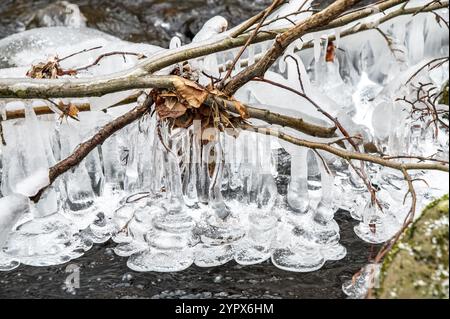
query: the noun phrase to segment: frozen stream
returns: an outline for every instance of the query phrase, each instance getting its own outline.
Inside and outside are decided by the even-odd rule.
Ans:
[[[47,183],[47,168],[67,155],[85,137],[81,132],[89,132],[118,114],[97,112],[122,97],[112,94],[106,100],[92,98],[93,115],[80,114],[81,124],[63,122],[54,128],[52,118],[37,120],[31,102],[4,104],[6,112],[25,108],[25,120],[5,123],[4,130],[8,146],[2,149],[2,203],[5,228],[18,222],[7,218],[21,214],[22,223],[8,238],[0,236],[0,245],[5,247],[0,258],[0,297],[157,298],[210,297],[343,298],[342,285],[376,253],[378,244],[390,239],[400,226],[407,211],[400,203],[405,191],[402,177],[389,170],[372,165],[367,168],[389,213],[383,215],[369,203],[364,186],[355,182],[354,173],[333,157],[326,156],[324,163],[305,149],[242,133],[235,141],[223,134],[209,144],[218,163],[213,169],[205,163],[213,156],[205,145],[201,158],[197,158],[197,131],[172,133],[163,125],[159,139],[152,138],[157,127],[155,117],[131,126],[91,153],[84,164],[65,176],[47,192],[41,204],[28,206],[25,199]],[[347,39],[340,43],[339,62],[325,63],[326,42],[317,34],[311,37],[314,48],[268,72],[267,77],[293,86],[298,85],[297,62],[305,85],[304,91],[354,130],[390,151],[404,153],[436,154],[448,158],[448,132],[440,131],[440,139],[433,139],[426,129],[414,126],[403,109],[393,107],[398,87],[394,77],[405,77],[427,58],[448,54],[448,41],[432,19],[422,18],[412,27],[403,20],[386,31],[405,42],[403,56],[390,55],[382,38],[370,43],[360,37],[354,37],[361,47],[357,48]],[[4,1],[0,6],[0,47],[5,53],[0,58],[0,78],[25,71],[38,55],[52,54],[56,47],[63,56],[74,52],[77,46],[88,48],[101,41],[102,49],[133,50],[150,56],[159,53],[159,47],[120,41],[94,31],[73,32],[76,43],[67,43],[61,33],[72,34],[62,28],[47,29],[35,38],[20,34],[1,42],[3,37],[36,27],[66,25],[96,28],[127,41],[149,43],[166,48],[173,35],[188,43],[207,17],[222,14],[232,26],[265,6],[267,1],[221,1],[192,1],[186,6],[176,1],[100,2],[75,1],[85,16],[58,16],[57,8],[49,16],[40,11],[47,2]],[[304,104],[301,113],[294,106],[303,103],[285,92],[268,94],[262,83],[242,87],[235,97],[244,102],[307,118],[318,124],[325,124],[311,104]],[[448,189],[440,175],[422,175],[432,180],[431,187],[419,187],[419,207]],[[134,58],[118,59],[79,75],[85,77],[118,71],[136,63]],[[207,71],[212,70],[227,57],[217,55],[194,63]],[[448,73],[439,67],[432,75],[418,74],[440,88]],[[80,286],[75,291],[63,282],[74,273],[79,274]],[[129,202],[123,198],[149,190],[152,195]],[[266,45],[248,51],[249,60]],[[277,166],[268,158],[266,146],[270,147]],[[237,144],[237,154],[227,152],[232,142]],[[83,60],[69,60],[67,67],[74,67]],[[337,175],[326,175],[328,164]],[[390,122],[376,115],[387,113]],[[295,42],[287,51],[294,54]],[[162,141],[170,142],[171,153]],[[39,130],[43,135],[28,134]]]
[[[348,250],[348,254],[343,260],[328,263],[318,271],[307,273],[295,273],[283,271],[266,262],[258,265],[244,266],[231,262],[223,266],[205,269],[193,266],[183,272],[173,273],[140,273],[131,271],[126,264],[126,258],[117,257],[113,251],[113,243],[95,246],[84,256],[66,265],[47,267],[38,267],[22,266],[12,272],[0,272],[0,298],[159,298],[303,298],[345,298],[342,288],[342,283],[350,279],[356,271],[366,264],[371,250],[376,251],[377,247],[363,242],[354,235],[353,228],[357,223],[346,213],[337,213],[336,218],[341,228],[341,242]],[[69,274],[65,271],[80,266],[80,288],[74,293],[66,288],[64,282]]]

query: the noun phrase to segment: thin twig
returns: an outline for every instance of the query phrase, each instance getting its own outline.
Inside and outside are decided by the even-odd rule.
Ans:
[[[401,171],[404,169],[408,171],[413,170],[433,170],[445,172],[449,173],[449,167],[450,166],[438,163],[404,163],[391,160],[387,160],[380,156],[369,154],[350,151],[328,145],[325,143],[315,142],[297,138],[280,131],[264,127],[255,127],[249,124],[242,124],[241,128],[246,130],[276,137],[296,145],[312,149],[322,150],[347,160],[358,160],[364,162],[369,162]]]
[[[234,59],[231,66],[228,70],[225,76],[221,81],[221,82],[220,86],[223,87],[223,85],[227,79],[231,76],[233,70],[240,58],[247,48],[253,41],[257,35],[259,30],[264,22],[268,16],[283,0],[273,0],[273,2],[271,6],[266,10],[265,10],[264,14],[255,29],[250,36],[245,44],[240,50]]]
[[[138,57],[138,59],[146,58],[146,56],[140,53],[131,52],[127,52],[113,51],[115,52],[111,52],[105,53],[101,55],[92,63],[86,66],[78,68],[77,67],[74,71],[78,72],[81,71],[86,70],[94,66],[98,65],[101,60],[107,57],[117,55],[122,55],[124,58],[126,55],[130,55]]]
[[[77,55],[88,52],[102,48],[102,46],[99,46],[88,49],[85,49],[71,54],[63,58],[58,58],[57,61],[60,62],[70,58]]]

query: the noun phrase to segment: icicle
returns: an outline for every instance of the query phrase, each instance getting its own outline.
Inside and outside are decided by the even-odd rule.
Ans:
[[[221,142],[221,138],[217,136],[218,141],[210,141],[208,150],[205,154],[209,163],[214,163],[215,170],[209,184],[210,206],[205,212],[203,216],[203,226],[200,232],[200,243],[196,246],[195,255],[195,264],[200,267],[208,267],[221,265],[233,259],[235,254],[234,247],[235,243],[244,236],[244,231],[241,226],[241,222],[239,216],[234,216],[225,203],[221,191],[221,180],[223,172],[223,158]],[[214,161],[212,161],[211,149],[214,149]]]
[[[60,189],[64,195],[62,205],[65,214],[72,220],[73,220],[79,229],[85,229],[95,221],[98,211],[94,203],[96,196],[92,187],[92,183],[86,167],[86,159],[82,164],[73,169],[70,174],[63,175]],[[58,142],[61,147],[61,152],[60,157],[65,158],[71,154],[81,141],[78,129],[71,124],[67,123],[60,126],[58,134]]]
[[[314,36],[313,40],[314,48],[314,60],[316,64],[320,62],[321,50],[321,37],[320,33],[315,33]]]
[[[4,131],[4,137],[9,143],[3,150],[3,173],[1,186],[3,194],[19,193],[29,197],[36,195],[37,192],[49,184],[48,170],[49,164],[47,154],[48,150],[44,147],[37,118],[30,103],[26,103],[25,112],[26,116],[22,125],[16,125],[6,122],[2,123]]]
[[[255,45],[250,45],[248,48],[248,65],[253,65],[255,62]]]
[[[241,57],[237,62],[235,66],[234,71],[236,74],[240,72],[241,72],[242,68],[241,65],[242,55]],[[237,48],[232,51],[233,61],[238,55],[240,51],[240,48]],[[249,54],[248,52],[247,54]]]
[[[221,191],[222,185],[222,178],[224,162],[223,157],[223,153],[222,148],[220,142],[215,143],[214,152],[215,157],[213,162],[208,159],[208,163],[214,163],[215,167],[214,172],[211,179],[211,183],[209,187],[209,203],[219,218],[224,219],[228,217],[230,213],[229,208],[225,205]],[[209,152],[209,156],[211,156],[211,152]]]
[[[335,39],[335,43],[334,41],[336,48],[336,49],[340,48],[341,36],[341,29],[342,28],[338,27],[334,29]]]
[[[397,221],[389,212],[389,207],[383,202],[381,202],[383,210],[378,207],[378,204],[369,199],[363,210],[362,216],[362,220],[359,225],[354,227],[354,230],[358,237],[369,243],[378,244],[386,242],[396,234],[399,225]]]
[[[139,163],[141,159],[142,147],[142,142],[141,138],[142,134],[141,134],[137,125],[130,127],[128,143],[128,150],[126,163],[125,186],[125,191],[132,193],[135,192],[141,191],[139,183],[139,180],[142,172],[139,171]]]
[[[298,152],[291,153],[291,181],[288,188],[287,201],[291,208],[298,213],[303,214],[307,212],[309,208],[309,196],[307,186],[307,149],[303,148],[299,148]]]
[[[172,38],[169,44],[169,50],[175,50],[181,47],[182,46],[182,42],[180,38],[176,36]],[[178,63],[177,66],[179,70],[182,70],[182,63]]]
[[[335,189],[334,188],[334,178],[330,170],[322,158],[316,153],[315,158],[319,168],[322,192],[320,201],[313,215],[314,227],[313,233],[316,238],[316,242],[321,246],[321,252],[326,260],[340,260],[346,256],[347,251],[343,246],[339,244],[340,237],[339,232],[339,227],[334,220],[335,209],[334,204]]]
[[[248,206],[249,213],[247,234],[245,238],[237,243],[235,259],[239,264],[248,265],[260,263],[270,258],[276,234],[276,229],[278,217],[273,209],[277,200],[278,194],[275,180],[272,175],[271,160],[269,154],[271,150],[270,145],[270,137],[264,136],[258,137],[258,153],[260,161],[259,171],[260,171],[257,193],[257,198],[256,203]]]
[[[298,272],[307,272],[316,270],[321,268],[325,262],[320,250],[320,246],[314,242],[314,238],[309,235],[311,233],[310,226],[311,228],[310,196],[307,185],[308,181],[308,163],[307,161],[308,149],[295,147],[290,150],[291,157],[291,180],[288,191],[288,203],[295,210],[292,212],[288,212],[284,222],[284,232],[289,232],[290,241],[288,245],[283,244],[283,236],[279,236],[278,241],[277,248],[272,255],[272,263],[277,267],[284,270]]]
[[[366,41],[362,48],[360,55],[359,62],[359,72],[361,73],[365,73],[370,74],[371,67],[375,64],[375,57],[371,42],[367,41]]]
[[[410,61],[412,65],[419,62],[423,59],[424,55],[425,46],[424,31],[424,21],[420,14],[417,18],[412,21],[407,25],[408,35],[408,49],[410,56]]]
[[[199,164],[201,160],[200,156],[201,152],[200,136],[196,132],[195,128],[190,128],[187,133],[186,143],[188,147],[185,149],[186,155],[186,169],[185,176],[183,180],[183,188],[184,200],[187,206],[192,207],[198,204],[198,200],[197,183]]]
[[[217,55],[215,54],[210,54],[212,55],[208,55],[204,60],[204,62],[203,67],[205,72],[210,76],[212,76],[218,78],[220,77],[219,66],[219,64],[217,60]]]
[[[178,147],[177,143],[173,143],[171,149],[167,149],[161,144],[157,151],[163,152],[163,163],[166,186],[164,199],[155,198],[150,200],[147,205],[137,211],[132,221],[139,233],[133,236],[135,241],[148,244],[148,248],[137,252],[130,249],[133,253],[127,263],[128,267],[136,271],[150,271],[167,272],[180,271],[189,267],[194,261],[194,253],[192,247],[192,230],[194,226],[193,220],[187,213],[184,205],[181,173],[177,156],[178,152]],[[168,128],[165,124],[161,129],[161,143],[168,145],[169,132]],[[136,243],[133,247],[140,247]]]

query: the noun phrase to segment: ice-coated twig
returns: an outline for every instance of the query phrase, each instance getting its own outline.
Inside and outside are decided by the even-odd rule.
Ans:
[[[347,160],[358,160],[364,162],[368,162],[401,171],[406,170],[406,171],[419,170],[433,170],[445,172],[449,173],[449,166],[443,163],[405,163],[387,159],[380,156],[369,154],[350,151],[340,148],[331,146],[326,143],[315,142],[297,138],[283,132],[282,131],[264,127],[256,127],[248,124],[242,126],[243,129],[261,134],[273,136],[293,144],[315,150],[321,150]]]
[[[124,57],[128,55],[132,56],[136,56],[138,59],[142,59],[147,57],[141,53],[129,52],[113,51],[115,52],[110,52],[102,54],[92,63],[86,66],[78,68],[75,69],[76,72],[83,71],[88,69],[99,64],[101,60],[107,57],[113,56],[116,55],[120,55]]]
[[[439,57],[441,58],[437,58],[433,59],[417,69],[417,71],[413,73],[410,77],[405,83],[406,84],[410,83],[421,71],[428,67],[429,68],[431,69],[441,65],[444,63],[449,61],[449,57]],[[436,64],[436,65],[433,64],[437,63]]]

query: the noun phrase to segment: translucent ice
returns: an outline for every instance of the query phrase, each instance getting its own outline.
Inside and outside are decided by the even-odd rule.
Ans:
[[[345,209],[358,222],[354,230],[361,239],[371,243],[388,241],[401,227],[408,212],[410,199],[403,201],[407,186],[401,173],[369,163],[352,162],[355,167],[363,167],[374,186],[382,209],[372,202],[366,185],[354,169],[344,160],[322,151],[315,152],[275,138],[247,131],[231,132],[214,132],[208,140],[203,139],[209,132],[198,123],[185,130],[173,128],[154,114],[149,114],[118,132],[92,151],[80,164],[64,174],[47,189],[39,203],[30,205],[28,218],[4,223],[10,228],[0,256],[0,270],[12,269],[20,263],[42,266],[63,263],[80,256],[95,243],[102,243],[111,238],[117,245],[114,250],[119,255],[128,258],[127,265],[135,271],[180,271],[194,264],[203,267],[217,266],[233,260],[245,265],[258,263],[271,259],[275,266],[288,271],[304,272],[318,270],[329,260],[340,260],[347,251],[340,243],[339,227],[333,216],[338,209]],[[417,72],[428,60],[448,55],[448,34],[438,26],[433,15],[419,12],[420,19],[398,17],[379,27],[390,41],[374,30],[343,37],[346,27],[305,36],[287,48],[282,58],[265,74],[265,78],[282,85],[251,81],[238,91],[234,97],[250,106],[293,117],[318,125],[331,127],[335,124],[323,112],[338,118],[350,135],[357,135],[374,144],[380,152],[396,155],[420,154],[448,158],[448,130],[439,126],[438,134],[412,116],[402,96],[414,98],[419,82],[431,84],[439,90],[448,78],[447,64]],[[61,112],[46,102],[0,101],[1,116],[5,120],[7,112],[25,111],[25,119],[8,120],[1,123],[7,144],[0,147],[1,167],[1,205],[6,205],[17,191],[30,196],[48,183],[48,168],[72,153],[77,146],[97,132],[104,125],[137,104],[108,108],[138,91],[130,91],[81,100],[63,99],[64,103],[75,102],[90,103],[92,112],[80,112],[78,122],[71,119],[57,120]],[[94,30],[56,27],[32,30],[0,40],[0,66],[0,77],[24,77],[31,64],[52,55],[63,57],[82,50],[96,48],[63,60],[61,66],[68,69],[90,65],[102,54],[114,51],[125,51],[145,55],[154,62],[166,53],[165,49],[144,44],[133,44]],[[201,84],[209,84],[212,80],[206,75],[221,76],[220,70],[237,56],[238,50],[233,49],[189,62]],[[119,54],[104,58],[96,65],[78,72],[77,77],[85,78],[111,74],[136,67],[140,62],[139,56]],[[414,172],[414,180],[426,180],[428,184],[417,182],[418,209],[434,198],[448,191],[447,175],[434,172]],[[230,35],[222,18],[216,17],[207,23],[192,43],[184,47],[177,37],[172,40],[168,50],[174,52],[215,42]],[[297,23],[312,12],[295,13],[309,8],[311,1],[291,0],[268,17],[266,29],[290,25],[284,14]],[[250,46],[233,72],[241,70],[245,63],[254,63],[272,44],[272,40]],[[313,142],[332,143],[343,136],[338,129],[332,138],[313,137],[290,128],[271,125],[272,129]],[[362,296],[367,285],[365,273],[343,288],[354,296]],[[337,49],[333,58],[325,58],[329,35],[336,35]],[[57,115],[36,116],[31,107],[50,105]],[[249,119],[251,125],[270,125],[261,120]],[[377,13],[361,22],[370,22],[384,15]],[[333,146],[351,148],[347,141]],[[438,110],[445,110],[445,106],[437,105]],[[416,74],[407,86],[403,84]],[[275,162],[286,152],[280,163]]]
[[[29,213],[29,199],[25,196],[17,194],[13,194],[5,197],[0,198],[0,247],[3,247],[9,235],[13,228],[19,220],[21,218],[26,214]]]
[[[221,33],[227,30],[228,26],[228,21],[224,18],[220,16],[216,16],[207,21],[202,28],[196,35],[193,40],[193,42],[201,42],[209,39],[220,33]]]

